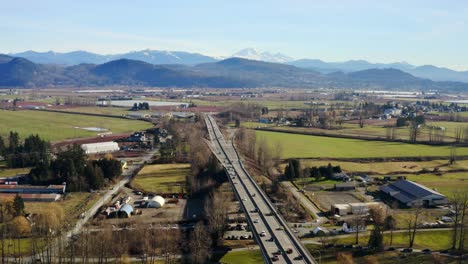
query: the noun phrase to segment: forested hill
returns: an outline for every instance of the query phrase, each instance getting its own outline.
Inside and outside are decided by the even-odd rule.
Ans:
[[[47,64],[36,64],[26,59],[0,55],[0,87],[15,87],[26,88],[39,87],[86,86],[131,85],[169,87],[212,87],[223,88],[246,87],[327,88],[358,88],[387,89],[391,90],[402,89],[468,91],[468,83],[454,82],[437,82],[426,79],[419,78],[397,69],[372,69],[348,73],[338,72],[326,74],[309,69],[300,68],[290,65],[237,58],[231,58],[217,62],[198,64],[193,66],[176,64],[156,65],[136,60],[120,59],[100,64],[83,64],[72,66],[66,66]]]

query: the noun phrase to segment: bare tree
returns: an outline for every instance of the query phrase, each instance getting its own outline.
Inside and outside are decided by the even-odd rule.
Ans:
[[[211,237],[208,231],[204,226],[203,222],[198,222],[195,227],[190,237],[189,247],[191,254],[191,263],[205,263],[209,256],[212,240],[211,242]]]
[[[407,220],[408,240],[409,244],[409,248],[411,248],[413,247],[417,231],[417,228],[419,224],[419,217],[422,211],[420,206],[416,206],[414,209],[413,215]]]
[[[397,225],[396,219],[392,216],[394,215],[387,215],[385,219],[384,227],[385,229],[390,231],[390,241],[389,245],[392,246],[393,240],[393,232]]]

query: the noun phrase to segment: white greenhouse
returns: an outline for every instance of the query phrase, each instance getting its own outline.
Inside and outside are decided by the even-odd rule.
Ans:
[[[104,153],[108,153],[117,151],[120,149],[117,143],[115,142],[102,142],[100,143],[99,143],[82,144],[81,147],[85,152],[87,154]]]
[[[165,199],[163,197],[159,196],[156,196],[147,202],[147,207],[150,208],[159,208],[163,207],[165,203]]]

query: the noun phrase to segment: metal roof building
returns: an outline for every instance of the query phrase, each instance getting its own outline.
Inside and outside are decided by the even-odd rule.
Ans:
[[[98,143],[82,144],[81,147],[85,152],[86,154],[105,153],[114,152],[120,150],[119,145],[115,142],[102,142]]]
[[[123,217],[128,218],[130,217],[133,211],[134,210],[132,206],[128,204],[124,204],[120,209],[118,212],[119,217]]]
[[[420,206],[424,206],[428,207],[431,206],[444,205],[448,203],[447,197],[420,184],[407,180],[400,180],[391,184],[381,187],[380,190],[405,205],[411,207]]]

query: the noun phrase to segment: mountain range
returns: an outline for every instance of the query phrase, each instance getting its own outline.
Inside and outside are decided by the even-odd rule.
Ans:
[[[239,51],[226,58],[231,58],[235,57],[253,60],[288,64],[302,68],[311,69],[326,74],[340,71],[346,73],[371,69],[379,69],[394,68],[409,73],[414,76],[433,80],[434,81],[451,81],[468,82],[468,71],[456,71],[451,69],[430,65],[416,66],[404,62],[388,63],[373,63],[363,60],[353,60],[342,62],[327,62],[317,59],[303,59],[295,60],[291,57],[280,53],[261,52],[255,49],[247,48]],[[19,53],[9,54],[11,56],[25,58],[35,63],[44,64],[54,64],[70,66],[84,63],[89,64],[100,64],[120,59],[127,59],[138,60],[152,64],[170,64],[195,65],[205,63],[213,63],[225,58],[220,58],[194,53],[179,51],[166,51],[150,50],[135,51],[126,53],[110,55],[104,55],[83,51],[76,51],[64,53],[55,52],[51,51],[47,52],[42,52],[28,51]]]
[[[468,91],[468,83],[456,82],[437,82],[427,79],[419,78],[397,69],[370,69],[352,72],[335,72],[326,74],[312,69],[302,68],[282,63],[276,63],[238,58],[230,58],[213,62],[202,63],[194,65],[172,64],[151,64],[143,61],[130,59],[119,59],[99,64],[84,63],[76,65],[68,66],[53,64],[39,64],[24,58],[5,55],[0,55],[0,87],[11,87],[30,88],[34,87],[93,86],[121,85],[169,87],[206,87],[227,88],[274,87],[297,88],[351,88],[406,90],[411,89],[449,91]]]

